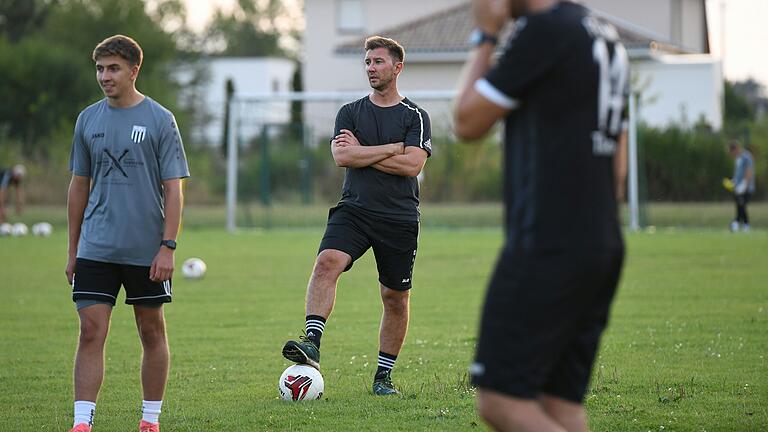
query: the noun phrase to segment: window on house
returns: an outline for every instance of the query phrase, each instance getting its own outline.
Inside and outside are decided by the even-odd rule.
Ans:
[[[363,0],[337,0],[337,31],[340,33],[363,33],[365,26],[364,6]]]

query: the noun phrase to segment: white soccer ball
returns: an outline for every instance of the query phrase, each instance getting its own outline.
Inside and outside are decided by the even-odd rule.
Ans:
[[[278,385],[279,392],[282,399],[288,401],[300,401],[320,399],[323,394],[324,388],[324,381],[320,372],[316,369],[310,366],[302,364],[296,364],[287,368],[282,374],[279,380]]]
[[[47,237],[51,235],[53,231],[53,228],[51,224],[47,222],[43,222],[32,225],[32,231],[33,235],[38,236]]]
[[[25,224],[21,223],[15,223],[12,227],[11,234],[16,237],[22,236],[26,236],[28,233],[28,228]]]
[[[182,273],[184,277],[191,279],[199,279],[203,277],[206,273],[207,267],[203,260],[199,258],[190,258],[185,260],[182,266]]]
[[[3,223],[1,224],[0,225],[0,237],[9,236],[12,234],[12,225],[9,223]]]

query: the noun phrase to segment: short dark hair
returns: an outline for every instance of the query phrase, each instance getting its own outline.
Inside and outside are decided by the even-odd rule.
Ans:
[[[728,147],[730,151],[736,150],[736,149],[740,147],[740,144],[738,140],[730,140],[728,144]]]
[[[405,51],[402,45],[393,39],[380,36],[371,36],[365,40],[365,51],[367,51],[379,48],[386,48],[389,52],[392,58],[399,62],[403,62],[405,57]]]
[[[128,61],[131,66],[141,66],[143,59],[143,51],[137,42],[133,39],[127,36],[121,35],[115,35],[105,39],[97,45],[93,52],[92,57],[96,62],[99,58],[109,56],[118,56]]]

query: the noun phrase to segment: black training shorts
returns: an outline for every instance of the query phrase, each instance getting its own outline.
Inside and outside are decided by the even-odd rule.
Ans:
[[[340,205],[330,209],[327,227],[318,252],[328,249],[338,250],[346,253],[352,257],[352,261],[345,271],[349,270],[355,261],[363,255],[369,248],[373,249],[379,275],[379,282],[389,288],[396,290],[409,290],[412,286],[412,275],[417,250],[419,222],[394,221],[369,215],[363,211],[347,205]]]
[[[94,300],[106,302],[115,305],[121,285],[125,287],[126,295],[125,304],[156,304],[172,302],[171,280],[160,282],[154,282],[149,279],[150,267],[109,263],[77,258],[75,268],[72,297],[73,301],[84,300]]]
[[[610,307],[617,285],[623,260],[623,250],[607,252],[592,251],[581,253],[541,253],[527,254],[511,251],[505,247],[496,266],[485,300],[475,362],[471,367],[472,381],[476,386],[519,398],[530,399],[546,394],[578,403],[582,402],[589,380],[600,337],[607,324]]]

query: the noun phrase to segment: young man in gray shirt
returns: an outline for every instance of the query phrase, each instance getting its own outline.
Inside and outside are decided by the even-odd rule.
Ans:
[[[109,327],[111,313],[121,285],[126,289],[126,304],[132,304],[143,349],[141,376],[143,393],[142,416],[139,426],[141,432],[159,432],[158,421],[169,368],[169,355],[162,305],[171,301],[171,279],[174,268],[174,253],[182,206],[181,179],[190,176],[181,139],[173,114],[153,100],[137,91],[135,84],[142,62],[142,50],[134,39],[117,34],[102,41],[93,51],[97,80],[106,98],[82,110],[76,122],[70,159],[70,169],[73,173],[68,194],[69,243],[66,276],[72,287],[80,322],[80,334],[74,367],[74,432],[90,432],[97,398],[104,374],[104,347]]]

